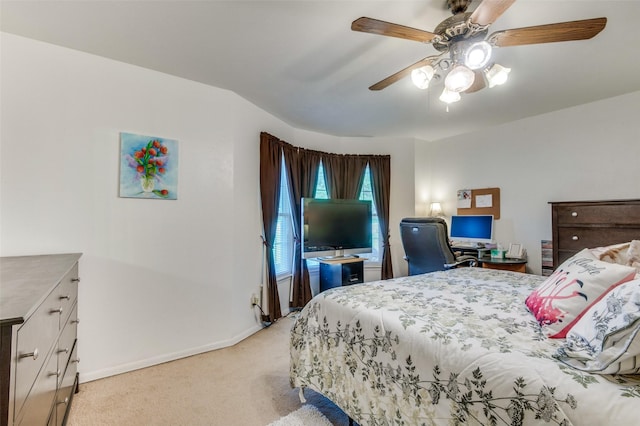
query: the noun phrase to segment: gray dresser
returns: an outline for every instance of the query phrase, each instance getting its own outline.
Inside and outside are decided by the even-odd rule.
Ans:
[[[71,401],[77,386],[77,329],[78,261],[81,254],[68,254],[9,257],[0,257],[0,426],[49,426],[65,424]]]

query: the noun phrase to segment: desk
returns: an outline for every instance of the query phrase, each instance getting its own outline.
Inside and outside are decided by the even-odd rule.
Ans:
[[[466,246],[462,246],[452,245],[451,247],[453,251],[457,255],[472,255],[476,257],[478,257],[482,251],[486,251],[491,249],[486,249],[483,247]]]
[[[482,257],[478,259],[480,264],[483,268],[505,270],[525,273],[526,269],[527,259],[497,258],[486,257]]]

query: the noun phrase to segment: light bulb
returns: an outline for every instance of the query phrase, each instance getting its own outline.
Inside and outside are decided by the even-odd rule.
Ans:
[[[474,81],[475,77],[475,73],[464,65],[456,65],[448,74],[445,79],[444,86],[449,90],[455,92],[461,92],[466,90],[471,87]]]
[[[472,70],[479,69],[485,66],[489,61],[491,56],[492,48],[490,44],[484,40],[480,42],[474,43],[467,49],[465,56],[465,65]]]
[[[490,88],[495,87],[493,86],[504,84],[507,80],[511,69],[502,66],[498,64],[493,64],[492,66],[484,70]]]
[[[432,79],[434,74],[434,70],[432,66],[429,65],[412,70],[411,75],[412,81],[417,88],[423,89],[427,89],[429,85],[430,80]]]
[[[460,100],[461,98],[460,93],[455,91],[451,91],[445,87],[442,93],[439,98],[442,102],[444,102],[448,104],[456,102]]]

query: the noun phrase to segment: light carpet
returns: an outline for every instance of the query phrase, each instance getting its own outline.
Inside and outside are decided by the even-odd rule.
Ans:
[[[307,404],[297,410],[278,420],[269,424],[268,426],[333,426],[331,422],[315,407]]]
[[[225,426],[233,425],[263,426],[294,412],[303,406],[299,397],[299,389],[291,388],[289,380],[290,357],[289,352],[290,332],[294,322],[293,315],[282,319],[233,346],[89,382],[82,382],[82,374],[79,394],[74,395],[67,426]],[[320,394],[306,388],[304,395],[307,405],[315,406],[334,426],[347,426],[349,421],[345,413]]]

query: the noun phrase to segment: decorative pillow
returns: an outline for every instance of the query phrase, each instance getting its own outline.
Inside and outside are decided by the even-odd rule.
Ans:
[[[585,311],[596,302],[609,290],[634,278],[636,270],[630,267],[601,261],[595,258],[589,249],[584,249],[563,263],[535,290],[528,296],[525,302],[529,310],[533,313],[546,335],[551,338],[564,338],[569,330],[580,318]]]
[[[615,249],[619,248],[623,246],[627,246],[631,243],[627,242],[623,242],[625,243],[620,243],[607,246],[598,247],[594,248],[590,248],[591,253],[597,258],[601,260],[602,255],[609,250]]]
[[[634,267],[639,275],[640,273],[640,240],[632,240],[631,242],[612,245],[603,247],[599,247],[590,249],[594,256],[603,261]]]
[[[602,374],[635,374],[640,373],[640,280],[634,280],[625,283],[610,292],[598,302],[589,308],[585,314],[568,333],[565,344],[557,351],[555,357],[566,364],[579,370]]]
[[[613,246],[606,247],[606,249],[598,258],[603,261],[616,264],[627,265],[628,261],[628,250],[631,243],[626,243]]]
[[[627,255],[628,259],[628,265],[634,267],[639,275],[640,273],[640,240],[633,240],[630,244]]]

